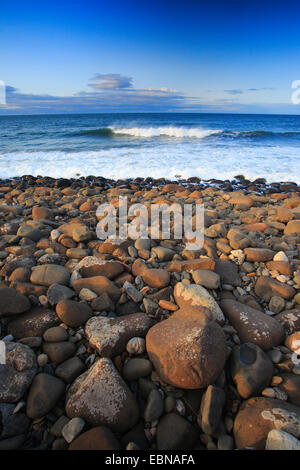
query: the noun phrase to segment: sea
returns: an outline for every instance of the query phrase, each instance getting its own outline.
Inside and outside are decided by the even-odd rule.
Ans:
[[[120,179],[141,177],[166,178],[173,180],[196,176],[204,180],[213,178],[222,180],[232,179],[237,175],[243,175],[249,179],[264,178],[269,182],[292,182],[300,183],[300,115],[209,114],[167,113],[158,113],[114,114],[83,114],[12,116],[0,116],[0,179],[24,175],[75,178],[92,175],[115,179]]]

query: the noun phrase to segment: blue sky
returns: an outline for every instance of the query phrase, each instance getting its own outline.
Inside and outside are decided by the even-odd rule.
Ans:
[[[205,1],[167,1],[129,0],[19,1],[12,1],[1,5],[0,26],[0,79],[6,83],[6,106],[0,106],[0,114],[34,114],[39,113],[157,111],[282,113],[299,114],[300,106],[291,103],[291,81],[300,80],[300,30],[299,25],[300,3],[296,1],[267,0]]]

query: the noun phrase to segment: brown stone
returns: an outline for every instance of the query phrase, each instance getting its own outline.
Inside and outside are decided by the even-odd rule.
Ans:
[[[292,310],[287,310],[283,311],[274,317],[283,327],[286,334],[289,335],[295,332],[300,330],[300,309],[290,309]]]
[[[222,371],[226,358],[226,353],[225,336],[220,326],[212,320],[209,310],[205,309],[187,307],[176,312],[168,319],[157,324],[150,329],[146,337],[146,347],[149,357],[162,380],[176,387],[187,389],[195,389],[203,388],[213,383]]]
[[[142,277],[144,282],[151,287],[160,289],[166,287],[170,282],[170,276],[168,272],[168,271],[159,268],[157,269],[149,269],[145,271],[142,273]]]
[[[12,321],[8,325],[8,333],[13,335],[16,339],[27,337],[34,336],[42,336],[45,331],[50,327],[57,326],[60,322],[59,318],[54,311],[40,307],[36,307],[29,311],[25,313],[18,316],[18,318]]]
[[[237,301],[228,299],[221,300],[221,306],[223,311],[228,318],[230,322],[238,332],[238,335],[242,343],[246,343],[250,342],[256,344],[265,350],[271,349],[274,346],[281,344],[284,334],[283,329],[279,322],[273,318],[259,311]]]
[[[245,254],[248,262],[263,262],[272,260],[275,254],[276,253],[272,250],[263,248],[245,248],[244,251]]]
[[[77,437],[69,446],[69,450],[91,451],[104,450],[120,450],[121,448],[120,444],[110,429],[104,426],[99,426],[93,428]]]
[[[103,276],[95,276],[93,277],[85,278],[74,281],[73,288],[78,294],[82,288],[87,288],[99,295],[101,295],[106,292],[115,303],[119,298],[121,294],[120,289],[110,280]]]
[[[134,313],[134,314],[122,316],[117,318],[93,317],[88,321],[85,327],[85,332],[91,346],[96,349],[102,357],[110,357],[115,356],[125,351],[127,342],[134,337],[144,337],[154,322],[144,313]]]
[[[0,317],[13,315],[20,314],[30,309],[31,305],[28,299],[24,295],[20,294],[17,290],[7,287],[2,287],[4,288],[0,288]]]
[[[291,286],[282,283],[274,279],[264,276],[262,276],[257,279],[255,286],[255,292],[257,296],[267,301],[273,296],[277,295],[287,300],[291,299],[296,293],[295,289]]]
[[[76,302],[72,300],[68,299],[63,300],[59,301],[56,307],[56,313],[63,323],[74,328],[85,324],[88,319],[92,316],[92,310],[89,305],[85,302]]]
[[[275,270],[279,272],[281,274],[289,276],[292,276],[293,272],[291,265],[287,262],[283,261],[270,261],[266,263],[266,266],[270,271]]]
[[[170,272],[180,272],[184,271],[191,272],[199,269],[206,270],[211,270],[213,271],[215,267],[215,263],[213,259],[209,258],[202,258],[198,259],[195,259],[182,261],[174,260],[176,261],[171,261],[167,266],[167,270]]]
[[[234,436],[237,448],[242,449],[248,447],[259,450],[264,450],[268,433],[273,429],[280,429],[289,433],[298,438],[300,437],[300,408],[280,400],[260,397],[258,398],[252,398],[243,403],[234,421]]]
[[[138,406],[131,392],[115,368],[112,362],[109,358],[101,358],[96,362],[86,372],[78,377],[73,383],[68,391],[66,403],[66,412],[68,417],[72,418],[78,416],[82,418],[91,426],[97,426],[101,425],[108,426],[111,430],[122,433],[132,428],[139,418],[139,411]]]

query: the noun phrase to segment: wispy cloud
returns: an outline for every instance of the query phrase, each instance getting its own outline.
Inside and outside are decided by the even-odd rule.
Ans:
[[[240,89],[232,89],[222,90],[226,93],[233,95],[244,94],[249,92],[253,92],[269,90],[273,90],[276,88],[268,87],[264,87],[260,88],[256,88]]]
[[[88,85],[95,90],[116,89],[121,89],[128,88],[132,87],[132,83],[133,79],[130,77],[123,76],[119,74],[97,74],[88,81],[93,82]]]

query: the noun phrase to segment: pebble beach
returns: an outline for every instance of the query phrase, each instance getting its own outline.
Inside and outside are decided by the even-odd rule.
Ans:
[[[300,186],[293,182],[267,182],[262,177],[251,181],[240,175],[231,180],[203,180],[197,177],[176,180],[145,178],[114,180],[93,175],[77,179],[25,176],[0,180],[0,337],[5,350],[5,360],[0,365],[0,450],[185,450],[300,450]],[[204,244],[201,250],[187,250],[185,239],[128,239],[120,243],[113,240],[100,241],[96,236],[97,206],[108,202],[118,209],[119,196],[127,196],[129,204],[204,204]]]

